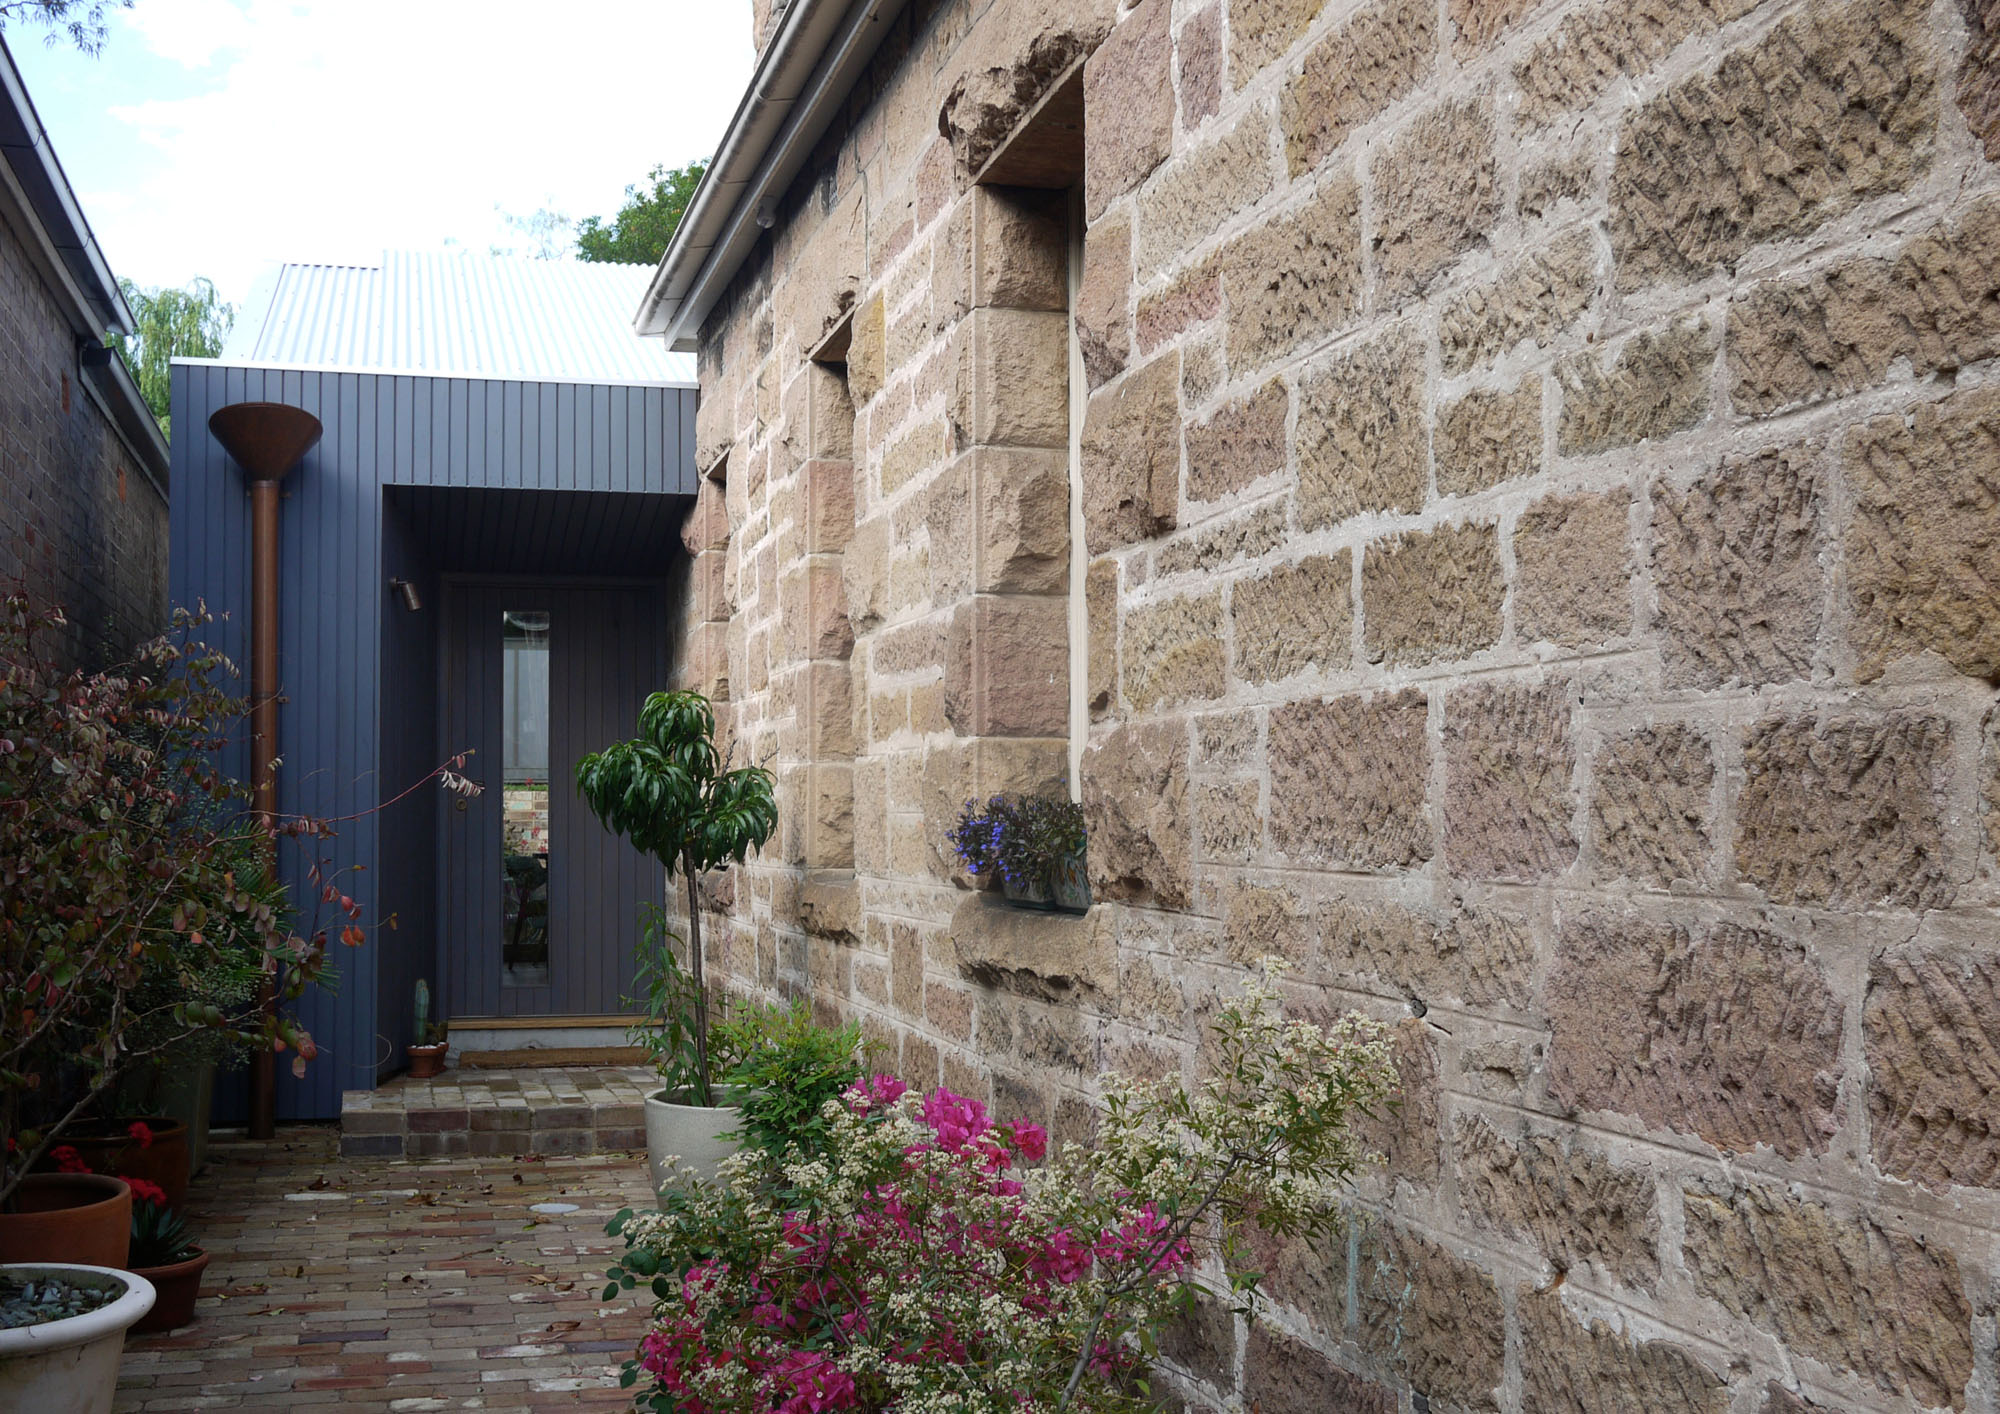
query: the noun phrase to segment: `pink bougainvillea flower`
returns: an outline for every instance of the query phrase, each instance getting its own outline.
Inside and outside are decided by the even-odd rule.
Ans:
[[[864,1081],[857,1081],[848,1092],[849,1107],[861,1113],[890,1107],[907,1092],[909,1087],[898,1078],[885,1074],[877,1074]]]
[[[950,1152],[958,1152],[987,1133],[993,1126],[982,1103],[940,1087],[925,1098],[921,1114],[922,1120],[936,1132],[938,1147]]]
[[[1014,1146],[1021,1156],[1030,1162],[1039,1162],[1045,1157],[1047,1149],[1047,1138],[1045,1129],[1040,1124],[1018,1119],[1010,1122]]]

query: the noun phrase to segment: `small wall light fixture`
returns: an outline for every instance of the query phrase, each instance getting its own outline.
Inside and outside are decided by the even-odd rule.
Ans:
[[[404,608],[409,611],[414,612],[421,610],[421,600],[414,582],[398,578],[392,578],[389,582],[390,590],[399,597]]]
[[[777,222],[777,204],[774,198],[767,196],[759,200],[754,209],[754,218],[757,225],[764,229],[771,229]]]

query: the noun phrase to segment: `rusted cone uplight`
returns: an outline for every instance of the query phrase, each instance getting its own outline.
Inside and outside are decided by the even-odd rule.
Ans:
[[[322,437],[321,420],[297,407],[271,402],[242,402],[223,407],[210,416],[208,428],[243,471],[249,483],[252,519],[251,649],[252,803],[268,827],[275,823],[277,808],[275,763],[278,755],[280,486],[283,479]],[[249,1132],[253,1139],[269,1140],[275,1133],[275,1055],[266,1048],[255,1055],[251,1069]],[[275,960],[267,956],[259,1001],[268,1020],[276,1005]]]

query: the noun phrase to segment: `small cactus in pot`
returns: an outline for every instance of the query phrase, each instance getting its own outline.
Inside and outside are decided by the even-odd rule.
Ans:
[[[432,1078],[443,1072],[448,1048],[448,1023],[431,1019],[431,995],[427,980],[419,979],[415,984],[414,994],[415,1042],[406,1048],[409,1064],[409,1076],[414,1079]]]

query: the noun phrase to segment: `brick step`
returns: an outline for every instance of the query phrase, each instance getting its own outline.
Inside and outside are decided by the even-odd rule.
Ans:
[[[659,1087],[658,1074],[644,1066],[587,1068],[532,1068],[449,1072],[426,1081],[401,1077],[370,1091],[349,1091],[343,1095],[340,1146],[342,1156],[425,1157],[468,1155],[517,1157],[538,1154],[584,1154],[645,1148],[643,1096]]]

